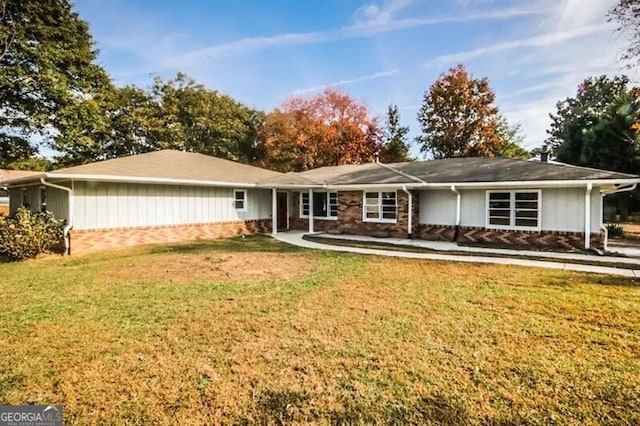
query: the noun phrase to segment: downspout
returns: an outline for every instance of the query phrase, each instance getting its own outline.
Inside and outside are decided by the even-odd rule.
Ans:
[[[453,242],[456,242],[458,238],[461,219],[461,196],[460,192],[456,189],[455,185],[451,185],[450,190],[456,194],[456,212],[455,229],[454,233]]]
[[[413,221],[413,203],[412,194],[409,190],[408,192],[406,185],[403,185],[402,189],[408,196],[408,222],[407,237],[408,239],[412,239]]]
[[[585,198],[585,218],[584,233],[585,233],[584,240],[584,244],[586,250],[590,249],[591,220],[591,194],[593,187],[593,182],[588,182],[586,187]]]
[[[71,254],[70,239],[70,231],[73,227],[73,189],[58,185],[45,181],[45,177],[41,175],[40,182],[45,186],[46,186],[65,191],[68,193],[68,213],[67,224],[63,230],[65,252],[68,256]]]

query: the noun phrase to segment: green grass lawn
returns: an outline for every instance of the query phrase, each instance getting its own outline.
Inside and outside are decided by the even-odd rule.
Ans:
[[[184,245],[150,247],[69,258],[54,257],[19,263],[0,264],[0,404],[63,404],[66,424],[304,424],[308,423],[473,424],[638,424],[640,420],[640,284],[623,278],[504,266],[393,259],[295,249],[264,236]]]

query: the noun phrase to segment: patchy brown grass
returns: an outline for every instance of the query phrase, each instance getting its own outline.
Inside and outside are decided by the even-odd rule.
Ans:
[[[638,240],[640,240],[640,224],[636,223],[623,223],[622,226],[625,233],[625,236],[631,239]]]
[[[0,265],[0,273],[9,278],[0,283],[3,300],[0,310],[0,403],[62,403],[68,424],[125,423],[148,424],[550,424],[640,423],[640,287],[630,279],[504,266],[431,262],[293,250],[269,239],[258,238],[119,252],[96,256]]]

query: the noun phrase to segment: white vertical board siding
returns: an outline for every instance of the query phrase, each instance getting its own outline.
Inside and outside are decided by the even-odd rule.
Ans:
[[[9,190],[10,212],[11,214],[15,212],[22,204],[22,188],[10,188]]]
[[[476,227],[482,227],[486,226],[486,216],[487,212],[486,203],[486,190],[477,190],[460,190],[461,196],[461,226]]]
[[[271,214],[270,190],[254,189],[247,190],[247,209],[241,213],[234,208],[234,188],[203,187],[97,182],[76,182],[74,189],[74,229],[83,229],[206,223],[243,220],[270,219]]]
[[[602,200],[602,196],[600,193],[600,187],[594,187],[591,196],[591,233],[599,233],[603,222]]]
[[[542,190],[541,211],[541,229],[545,231],[557,231],[584,232],[585,226],[584,216],[585,212],[585,195],[586,187],[579,188],[548,188]],[[592,216],[600,210],[599,206],[594,212],[592,206]],[[594,188],[593,193],[597,193],[598,189]]]
[[[433,225],[455,225],[456,215],[456,194],[449,190],[426,190],[420,191],[419,198],[419,223]]]

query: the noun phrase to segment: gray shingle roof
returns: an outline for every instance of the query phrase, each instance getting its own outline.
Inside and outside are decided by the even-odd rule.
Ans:
[[[57,170],[49,173],[52,178],[58,175],[92,175],[120,177],[124,176],[129,177],[160,179],[206,181],[232,183],[254,184],[262,180],[281,175],[280,173],[252,166],[197,153],[186,152],[173,150],[163,150],[71,167]]]
[[[306,178],[309,184],[340,185],[375,185],[414,184],[419,182],[432,183],[491,183],[529,181],[572,181],[640,179],[637,175],[626,174],[563,164],[535,162],[503,158],[454,158],[437,160],[397,163],[384,165],[371,163],[360,165],[348,165],[324,167],[295,174],[281,175],[274,180],[268,179],[261,182],[268,185],[304,184]]]

